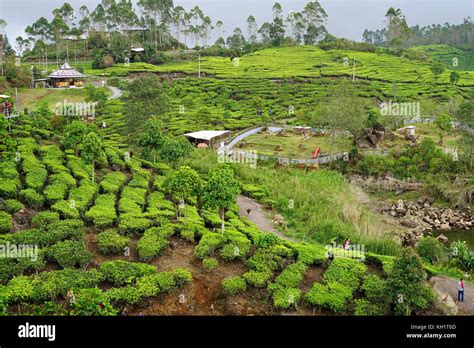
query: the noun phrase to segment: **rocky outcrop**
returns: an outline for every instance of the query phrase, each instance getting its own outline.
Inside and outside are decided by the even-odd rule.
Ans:
[[[379,143],[385,139],[389,140],[393,140],[394,136],[392,132],[388,129],[380,125],[375,125],[372,129],[367,131],[361,136],[356,140],[356,146],[360,148],[377,148]]]
[[[474,228],[474,214],[472,210],[468,209],[463,211],[450,208],[440,208],[432,207],[428,200],[421,199],[416,202],[408,202],[401,200],[395,203],[387,202],[381,202],[378,208],[379,212],[385,214],[389,215],[397,219],[401,225],[410,229],[401,236],[403,245],[415,245],[425,234],[429,233],[433,230],[443,230],[447,231],[453,229],[470,229]],[[447,244],[447,239],[444,235],[440,240]]]
[[[417,182],[407,181],[397,179],[389,175],[382,177],[365,177],[358,175],[353,175],[348,179],[352,182],[363,188],[367,192],[371,193],[378,192],[394,192],[398,194],[409,191],[418,191],[422,189],[422,184]]]

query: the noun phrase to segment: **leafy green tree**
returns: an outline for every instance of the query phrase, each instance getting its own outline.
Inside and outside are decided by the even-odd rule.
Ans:
[[[447,114],[441,114],[435,119],[434,124],[438,127],[439,131],[439,138],[440,136],[439,145],[443,146],[443,144],[445,133],[450,131],[452,128],[452,124],[453,120],[451,116]]]
[[[170,163],[176,163],[182,158],[190,154],[195,149],[186,138],[182,137],[170,138],[172,137],[167,137],[164,142],[161,148],[160,153],[160,157]]]
[[[152,117],[145,123],[144,132],[140,136],[139,141],[139,145],[148,149],[153,153],[153,162],[156,162],[156,154],[165,141],[165,137],[163,133],[163,124],[160,119],[156,117]]]
[[[84,88],[86,92],[86,102],[98,102],[98,103],[106,101],[108,97],[107,96],[106,89],[104,88],[97,88],[91,84],[87,84]]]
[[[101,138],[98,134],[94,132],[89,132],[84,138],[82,142],[81,151],[81,158],[87,163],[91,163],[91,170],[92,168],[91,177],[93,183],[95,179],[95,162],[105,156],[105,153],[103,149],[103,142]]]
[[[327,33],[325,26],[324,26],[327,20],[327,15],[323,7],[319,3],[318,1],[310,1],[305,7],[303,13],[304,22],[306,27],[306,31],[303,37],[305,44],[310,45],[318,43],[321,37]]]
[[[181,166],[178,170],[173,172],[172,174],[168,176],[164,184],[165,189],[175,200],[179,201],[183,201],[185,213],[185,219],[187,219],[187,203],[189,198],[197,196],[200,192],[202,185],[202,180],[198,173],[193,169],[187,166]]]
[[[130,84],[128,97],[126,98],[125,111],[125,121],[131,137],[137,137],[144,128],[146,121],[153,116],[159,117],[171,110],[167,89],[167,85],[161,83],[158,77],[153,75],[136,79]]]
[[[445,71],[445,68],[443,64],[439,62],[434,62],[436,63],[433,63],[430,69],[434,76],[435,80],[438,80],[439,76]]]
[[[400,9],[396,9],[392,7],[390,7],[385,16],[387,24],[387,36],[388,44],[392,47],[399,47],[403,46],[406,41],[409,37],[410,31],[407,25],[405,17]]]
[[[49,122],[53,115],[53,113],[46,102],[44,101],[43,101],[39,103],[37,108],[32,114],[33,125],[37,128],[42,129],[46,129],[48,126]]]
[[[225,212],[235,201],[237,196],[240,192],[240,182],[236,179],[235,179],[233,170],[229,167],[214,167],[207,175],[201,196],[201,200],[204,206],[213,209],[218,208],[222,223],[221,228],[222,234],[224,234],[225,228]]]
[[[424,309],[428,307],[433,298],[433,294],[431,288],[426,284],[425,280],[426,274],[423,269],[423,265],[421,259],[415,251],[411,248],[402,249],[401,255],[395,261],[387,279],[387,287],[389,296],[394,307],[395,313],[399,315],[409,315],[413,312]]]
[[[87,133],[88,129],[87,125],[81,121],[74,120],[69,124],[65,126],[64,131],[63,145],[67,148],[74,149],[76,157],[78,154],[79,146],[82,142],[84,138]]]
[[[359,136],[361,136],[366,128],[367,114],[367,106],[364,100],[357,95],[353,85],[347,82],[343,82],[330,89],[329,96],[318,104],[310,120],[311,125],[320,128],[329,129],[332,133],[334,138],[335,131],[340,130],[346,130],[350,132],[353,138],[354,145]]]
[[[452,71],[450,75],[450,82],[454,84],[455,85],[456,85],[458,81],[459,83],[460,77],[460,76],[458,72],[454,71]]]

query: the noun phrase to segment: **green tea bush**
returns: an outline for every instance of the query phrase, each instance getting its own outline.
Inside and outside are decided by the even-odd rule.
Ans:
[[[183,228],[180,232],[180,237],[185,240],[190,242],[194,242],[195,240],[195,233],[192,229]]]
[[[24,206],[22,203],[15,199],[6,199],[5,201],[1,202],[0,203],[0,209],[5,211],[11,214],[13,214],[24,208]]]
[[[316,244],[300,244],[295,246],[297,253],[297,260],[304,263],[308,265],[317,264],[324,264],[327,260],[327,251],[322,245]]]
[[[118,314],[117,310],[113,308],[109,301],[109,299],[106,295],[101,289],[97,288],[90,288],[86,289],[80,289],[75,297],[75,300],[72,305],[71,315],[84,316],[114,316]]]
[[[95,183],[91,183],[90,180],[83,180],[80,185],[80,186],[70,191],[69,196],[69,201],[74,201],[75,207],[78,211],[83,212],[87,210],[90,206],[94,200],[94,198],[98,191],[100,187]]]
[[[100,251],[105,254],[119,254],[124,252],[126,246],[130,243],[130,238],[120,235],[116,230],[110,229],[97,234],[96,239],[97,244]]]
[[[245,279],[248,284],[256,287],[261,288],[265,287],[270,280],[273,274],[272,272],[266,271],[255,271],[251,270],[243,274],[243,278]]]
[[[60,200],[53,204],[51,207],[52,210],[60,214],[61,217],[67,219],[78,219],[80,218],[80,214],[79,212],[72,203],[72,201]]]
[[[273,272],[281,267],[283,261],[282,258],[275,254],[271,253],[261,250],[257,250],[251,258],[247,262],[247,264],[251,270],[262,272],[269,272],[273,273]]]
[[[15,198],[17,194],[17,193],[21,186],[21,181],[17,178],[12,179],[4,178],[2,177],[0,181],[0,197],[11,198]]]
[[[128,286],[117,288],[113,288],[107,291],[106,294],[107,298],[113,303],[120,304],[135,304],[139,302],[142,298],[137,288],[138,287],[128,285]]]
[[[86,248],[83,242],[79,241],[65,240],[57,243],[50,248],[47,253],[50,258],[58,263],[61,267],[66,268],[72,268],[76,266],[82,267],[89,263],[92,259],[92,255]]]
[[[84,271],[85,270],[72,269],[67,269],[39,273],[38,275],[14,277],[7,285],[7,291],[9,299],[14,303],[25,302],[38,302],[55,299],[59,296],[64,296],[70,290],[76,290],[84,288],[96,287],[102,280],[102,275],[95,269]]]
[[[139,278],[148,275],[156,273],[156,269],[154,266],[143,263],[135,262],[129,262],[120,260],[104,262],[100,267],[100,272],[104,275],[104,279],[112,283],[117,286],[133,283]]]
[[[301,290],[297,288],[283,288],[283,287],[275,290],[273,294],[273,303],[276,308],[281,309],[287,309],[292,306],[296,306],[301,298]]]
[[[12,217],[9,213],[2,211],[0,211],[0,233],[6,233],[10,232],[13,227],[13,221]]]
[[[95,225],[95,226],[103,228],[104,227],[109,227],[113,225],[117,217],[115,209],[115,194],[100,194],[97,198],[94,206],[90,210],[86,212],[85,217]]]
[[[43,211],[36,214],[36,215],[32,217],[32,226],[38,228],[46,228],[51,224],[59,221],[59,215],[57,212],[47,211]]]
[[[340,257],[336,257],[331,263],[323,277],[326,283],[338,282],[348,287],[353,291],[357,290],[363,277],[366,272],[366,266],[358,261],[354,259]]]
[[[242,277],[238,276],[233,276],[235,277],[230,277],[223,280],[222,282],[222,286],[223,292],[227,295],[231,296],[235,295],[240,292],[246,290],[246,283],[244,279]]]
[[[44,197],[36,191],[35,190],[30,188],[31,189],[27,189],[20,191],[20,197],[23,201],[25,203],[29,206],[37,209],[41,208],[44,202]]]
[[[381,316],[386,315],[386,310],[375,303],[372,303],[366,299],[357,299],[353,302],[355,303],[354,315],[359,316]]]
[[[129,216],[125,216],[121,215],[118,227],[120,232],[128,234],[137,234],[142,232],[151,227],[152,221],[146,218],[137,217]]]
[[[278,285],[287,288],[298,288],[300,284],[304,278],[304,274],[306,271],[308,266],[301,262],[297,262],[292,264],[284,269],[280,275],[276,277],[275,282]]]
[[[352,292],[351,288],[343,284],[335,282],[331,282],[326,285],[318,283],[314,283],[311,289],[307,292],[305,296],[305,300],[308,304],[319,307],[329,309],[335,312],[342,312],[347,309],[347,304],[352,298]]]
[[[225,244],[226,238],[220,234],[216,233],[208,233],[203,236],[194,250],[194,254],[197,258],[202,259],[210,255],[218,248]]]
[[[126,175],[120,172],[112,172],[106,175],[105,175],[100,184],[101,188],[104,193],[113,193],[115,194],[119,192],[119,191],[125,183],[127,179]]]
[[[31,257],[6,258],[4,257],[0,258],[0,284],[5,282],[14,276],[22,275],[26,271],[38,271],[42,269],[45,265],[44,254],[43,250],[39,249],[37,255],[32,254]]]
[[[140,260],[146,262],[158,256],[169,246],[169,242],[159,232],[158,228],[152,228],[147,230],[137,243],[137,247]]]
[[[384,280],[375,275],[367,275],[364,280],[361,288],[369,301],[374,302],[384,302],[388,298],[387,293],[386,284]]]
[[[66,196],[68,189],[67,185],[62,183],[54,183],[50,185],[49,185],[44,189],[43,193],[46,199],[49,203],[53,203],[60,200],[64,199]]]
[[[218,261],[214,258],[204,258],[202,262],[203,268],[208,272],[214,271],[218,266],[219,265]]]

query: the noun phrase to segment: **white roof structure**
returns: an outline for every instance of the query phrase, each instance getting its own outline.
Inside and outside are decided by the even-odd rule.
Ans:
[[[74,70],[68,63],[64,63],[59,70],[57,70],[48,75],[49,78],[76,78],[85,77],[85,75]]]
[[[214,138],[221,136],[225,134],[231,133],[231,131],[227,131],[203,130],[205,131],[201,131],[190,133],[184,134],[184,136],[189,137],[196,139],[209,141],[213,139]]]
[[[136,52],[143,52],[144,50],[145,49],[140,47],[134,48],[132,46],[131,51]]]

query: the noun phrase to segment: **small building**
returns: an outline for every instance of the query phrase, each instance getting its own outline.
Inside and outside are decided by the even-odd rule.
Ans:
[[[68,88],[83,87],[84,83],[85,75],[73,69],[69,64],[65,62],[60,69],[55,71],[47,76],[49,80],[48,81],[47,86],[53,88]]]
[[[198,146],[203,143],[208,145],[211,149],[214,145],[218,144],[228,137],[231,132],[226,130],[222,131],[209,130],[205,130],[191,133],[184,134],[184,136],[188,138],[194,145],[198,147],[203,147],[202,146]]]

